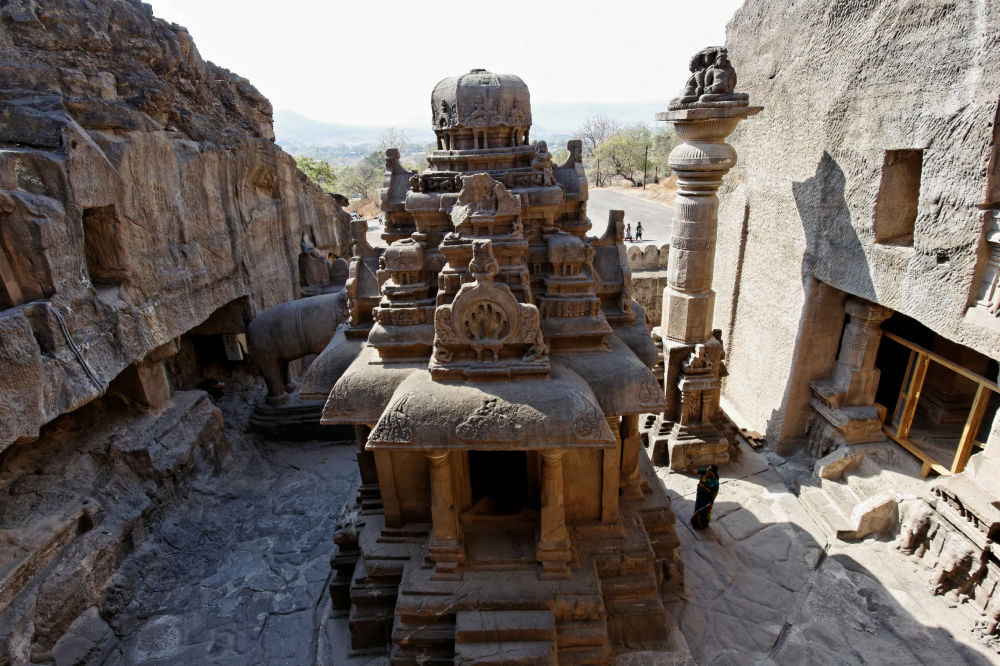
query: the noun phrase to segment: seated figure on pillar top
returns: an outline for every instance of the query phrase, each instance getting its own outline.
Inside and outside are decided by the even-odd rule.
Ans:
[[[702,49],[691,59],[689,68],[692,73],[680,95],[669,102],[669,110],[693,108],[705,108],[749,105],[749,96],[744,93],[736,93],[737,73],[729,60],[727,48],[717,46]]]

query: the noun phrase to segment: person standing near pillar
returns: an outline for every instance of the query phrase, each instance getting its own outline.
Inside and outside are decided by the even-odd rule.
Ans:
[[[692,527],[697,530],[708,528],[715,499],[719,491],[720,483],[717,465],[712,465],[697,470],[690,464],[687,471],[692,474],[698,473],[699,477],[694,511],[690,520]]]

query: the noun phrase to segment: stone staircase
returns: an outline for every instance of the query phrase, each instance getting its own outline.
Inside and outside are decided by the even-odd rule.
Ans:
[[[924,485],[919,476],[921,464],[891,442],[843,447],[816,461],[810,485],[799,483],[799,494],[803,505],[829,536],[843,540],[859,540],[874,534],[888,535],[897,532],[899,523],[898,504],[903,497],[921,494]]]
[[[361,553],[378,553],[378,556],[363,555],[357,559],[349,587],[351,601],[349,620],[352,650],[357,653],[368,652],[384,652],[390,636],[397,630],[406,632],[405,624],[394,625],[397,597],[404,566],[423,545],[427,538],[429,525],[417,524],[401,528],[385,528],[382,514],[364,515],[365,521],[361,526],[358,539]],[[379,549],[364,545],[364,541],[377,541],[381,544]]]
[[[456,617],[454,639],[454,665],[497,666],[515,663],[519,665],[549,665],[555,663],[556,649],[556,625],[552,612],[548,610],[472,610],[457,612]]]
[[[599,595],[577,595],[571,598],[557,598],[554,610],[556,621],[556,644],[558,651],[558,663],[562,666],[611,663],[611,656],[607,620],[603,598]]]

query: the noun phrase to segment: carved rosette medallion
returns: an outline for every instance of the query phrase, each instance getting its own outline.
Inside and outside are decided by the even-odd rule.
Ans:
[[[538,310],[535,306],[518,302],[505,284],[494,282],[499,268],[489,240],[474,240],[473,257],[469,265],[469,271],[475,279],[461,287],[452,303],[439,305],[435,312],[434,354],[429,367],[435,379],[466,377],[509,377],[513,375],[547,375],[549,368],[548,350],[541,333]]]

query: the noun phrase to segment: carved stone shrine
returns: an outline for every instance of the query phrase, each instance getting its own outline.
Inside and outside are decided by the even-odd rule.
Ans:
[[[348,616],[353,651],[386,652],[392,663],[611,663],[618,652],[669,648],[670,625],[660,594],[681,581],[672,512],[640,444],[638,414],[664,410],[663,394],[650,368],[659,359],[639,306],[632,302],[621,211],[613,211],[603,237],[588,237],[587,188],[579,141],[569,142],[569,160],[556,166],[544,142],[531,143],[529,90],[518,77],[477,70],[439,82],[430,100],[438,146],[422,174],[403,170],[395,150],[388,151],[382,201],[387,247],[381,254],[359,238],[348,281],[349,336],[366,337],[359,355],[331,389],[322,423],[355,425],[362,482],[357,501],[340,520],[331,592],[335,608]]]
[[[673,123],[680,143],[670,152],[669,163],[678,178],[678,193],[675,201],[668,270],[668,285],[663,294],[662,322],[658,333],[663,342],[666,409],[653,431],[653,462],[659,464],[668,463],[673,470],[729,462],[728,441],[721,426],[722,415],[719,409],[720,379],[724,375],[722,338],[712,325],[716,293],[712,290],[719,204],[717,192],[727,171],[736,163],[736,151],[724,142],[741,120],[759,112],[762,107],[749,105],[748,95],[735,92],[736,74],[724,47],[707,47],[693,57],[691,63],[692,74],[681,94],[670,102],[669,111],[657,114],[657,119]]]

